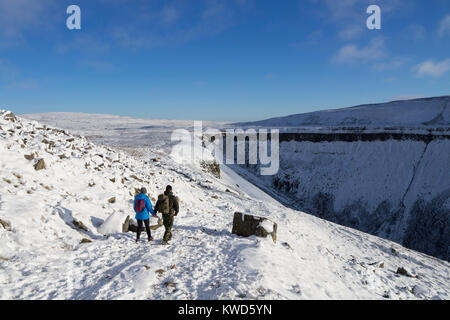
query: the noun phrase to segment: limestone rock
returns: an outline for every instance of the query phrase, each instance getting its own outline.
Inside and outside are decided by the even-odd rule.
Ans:
[[[11,226],[9,222],[4,220],[0,219],[0,224],[5,230],[10,231],[11,231]]]
[[[73,225],[79,229],[80,229],[84,231],[89,232],[89,229],[87,228],[83,222],[79,221],[78,221],[74,219],[73,221]]]
[[[46,169],[46,165],[44,159],[39,159],[35,165],[34,166],[35,170],[37,171],[41,170]]]
[[[132,219],[131,220],[129,215],[126,219],[122,226],[122,232],[126,233],[130,231],[136,233],[137,233],[138,227],[136,220]],[[159,229],[163,224],[163,220],[160,218],[158,218],[158,221],[156,225],[150,225],[150,229],[154,231],[155,230]],[[145,227],[144,225],[141,229],[142,232],[145,232]]]
[[[270,235],[275,243],[276,242],[277,224],[273,222],[266,218],[245,214],[236,211],[234,215],[232,233],[240,236],[247,237],[254,235],[265,238]]]
[[[34,154],[29,154],[31,155],[24,155],[24,158],[27,160],[34,160]]]

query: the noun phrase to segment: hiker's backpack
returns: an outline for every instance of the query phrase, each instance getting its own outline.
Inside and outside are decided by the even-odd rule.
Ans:
[[[143,199],[138,199],[136,202],[135,206],[135,210],[137,213],[141,213],[145,208],[145,204]]]
[[[162,194],[158,196],[158,200],[160,204],[159,205],[159,211],[163,213],[163,214],[167,214],[170,213],[170,209],[169,196]]]

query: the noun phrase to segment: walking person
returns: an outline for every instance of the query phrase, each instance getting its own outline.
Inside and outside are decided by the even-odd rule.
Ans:
[[[166,245],[172,238],[172,229],[174,221],[174,217],[178,215],[179,211],[179,199],[173,193],[172,186],[168,185],[164,193],[159,195],[157,202],[155,206],[155,213],[160,212],[162,213],[164,228],[165,226],[165,232],[163,238],[163,244]]]
[[[134,202],[134,209],[136,213],[135,217],[138,223],[136,243],[138,243],[140,239],[141,230],[144,224],[148,237],[148,241],[152,241],[153,239],[151,235],[150,224],[149,226],[150,212],[154,216],[156,216],[156,212],[153,210],[152,205],[150,200],[146,194],[147,192],[146,188],[142,187],[139,194],[135,197]]]

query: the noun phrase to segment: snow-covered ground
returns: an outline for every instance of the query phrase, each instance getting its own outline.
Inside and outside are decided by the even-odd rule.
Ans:
[[[108,125],[108,119],[100,116],[92,121],[83,122],[77,132],[89,135],[101,124],[105,130],[97,130],[99,136],[109,137],[109,146],[95,144],[87,139],[47,128],[37,122],[21,119],[11,120],[11,114],[2,110],[0,117],[0,217],[5,227],[0,226],[0,299],[387,299],[450,299],[450,263],[402,247],[395,243],[348,228],[287,208],[227,168],[223,168],[220,180],[201,170],[198,164],[180,164],[165,153],[170,141],[162,139],[160,132],[151,132],[139,147],[126,135],[111,136],[114,125]],[[168,246],[161,246],[162,229],[153,232],[156,241],[147,244],[145,233],[140,244],[135,244],[133,233],[121,234],[121,223],[132,211],[134,188],[146,186],[153,201],[167,184],[171,184],[181,201],[181,211],[175,222],[173,242]],[[243,238],[230,234],[234,211],[267,217],[278,223],[278,240],[275,245],[270,238]],[[42,157],[47,169],[36,171],[33,166]],[[143,126],[162,124],[157,121],[142,120]],[[396,274],[399,267],[405,268],[411,276]],[[74,221],[83,223],[85,231],[76,227]],[[34,154],[36,159],[28,160],[23,156]],[[91,243],[80,243],[83,238],[90,239]],[[136,147],[119,149],[123,145]],[[171,130],[167,124],[165,135]],[[115,202],[108,201],[115,196]]]
[[[284,127],[325,126],[344,126],[348,127],[353,126],[412,126],[416,127],[429,126],[435,127],[446,126],[450,125],[450,96],[437,97],[396,101],[385,103],[364,105],[346,108],[320,111],[274,118],[260,121],[237,124],[243,126]]]

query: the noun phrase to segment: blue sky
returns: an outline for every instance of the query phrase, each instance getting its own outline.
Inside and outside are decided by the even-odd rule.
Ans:
[[[10,109],[17,114],[62,111],[116,114],[143,118],[190,119],[237,121],[258,120],[271,117],[396,99],[450,94],[450,0],[421,1],[417,0],[305,0],[301,1],[243,0],[70,0],[0,0],[0,107]],[[81,7],[82,30],[66,29],[66,9],[71,3]],[[368,30],[366,26],[367,8],[371,4],[380,5],[382,17],[382,30]]]

